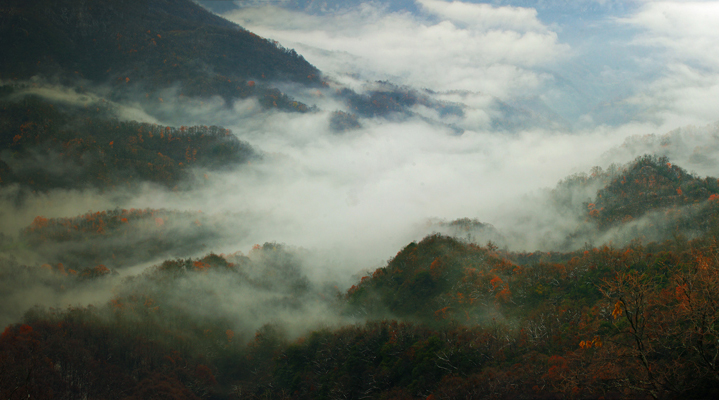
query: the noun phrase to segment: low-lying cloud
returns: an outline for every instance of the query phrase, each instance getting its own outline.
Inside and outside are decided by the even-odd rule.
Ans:
[[[716,30],[719,14],[716,1],[676,1],[644,2],[584,1],[570,6],[562,2],[501,1],[492,4],[464,1],[417,0],[414,7],[393,7],[379,3],[335,3],[335,12],[315,13],[301,7],[287,8],[276,2],[255,2],[228,13],[226,17],[259,34],[277,40],[285,46],[295,48],[311,62],[340,82],[357,89],[363,81],[385,80],[439,91],[462,90],[480,92],[506,100],[517,98],[536,98],[578,126],[617,125],[639,120],[676,126],[692,123],[707,124],[719,118],[712,106],[717,96]]]
[[[713,107],[719,80],[710,55],[702,58],[702,50],[680,49],[684,40],[711,39],[713,32],[704,33],[713,14],[699,20],[706,28],[679,29],[692,18],[682,13],[675,24],[653,20],[663,10],[698,10],[696,3],[646,3],[633,15],[610,23],[629,25],[645,33],[632,40],[633,45],[664,49],[645,62],[670,61],[661,78],[638,84],[631,97],[617,99],[615,108],[641,110],[640,118],[610,127],[588,117],[573,131],[528,126],[510,132],[490,130],[500,100],[527,96],[546,100],[556,76],[550,67],[577,54],[559,39],[560,26],[543,21],[533,8],[421,0],[418,14],[388,10],[371,2],[329,15],[315,15],[265,5],[237,10],[226,16],[252,31],[294,48],[330,76],[332,88],[306,90],[283,82],[279,85],[319,111],[302,114],[263,110],[254,99],[227,104],[221,98],[179,99],[179,86],[160,93],[164,100],[154,105],[139,103],[116,105],[118,116],[173,126],[222,124],[264,156],[233,171],[197,171],[201,184],[184,192],[148,185],[134,191],[57,190],[26,195],[21,205],[14,203],[13,187],[0,192],[2,232],[13,236],[37,216],[70,217],[94,211],[122,208],[200,211],[224,222],[213,226],[212,237],[195,253],[189,250],[181,256],[249,251],[254,245],[272,241],[302,248],[304,273],[311,282],[336,281],[341,290],[361,271],[379,267],[410,241],[417,240],[438,226],[433,222],[467,218],[491,224],[513,250],[556,250],[582,221],[581,215],[550,208],[548,190],[569,174],[589,171],[592,166],[628,162],[645,151],[662,154],[662,144],[627,146],[627,138],[666,133],[689,122],[701,126],[719,118]],[[339,134],[329,129],[332,112],[347,106],[331,94],[343,85],[361,91],[379,79],[436,91],[433,98],[460,104],[464,113],[445,117],[420,104],[401,118],[361,118],[361,128]],[[717,159],[716,128],[709,127],[669,150],[672,161],[703,174],[712,174],[711,161]],[[56,101],[100,102],[101,95],[84,99],[62,87],[36,88],[34,94]],[[79,288],[75,300],[57,295],[52,293],[36,299],[47,306],[89,300]],[[578,193],[571,203],[580,206],[594,195],[591,191]],[[147,265],[123,266],[134,273]],[[449,127],[449,123],[465,129],[461,135]],[[42,263],[37,254],[25,260]],[[226,303],[231,307],[243,302],[239,300]],[[658,40],[647,39],[656,32]]]
[[[552,63],[564,56],[568,49],[566,45],[559,43],[556,34],[538,20],[535,10],[515,7],[496,7],[488,5],[428,0],[420,2],[423,15],[417,15],[406,12],[391,12],[373,3],[364,3],[357,7],[333,15],[318,16],[271,6],[245,8],[227,13],[227,18],[258,34],[278,40],[287,47],[295,48],[321,70],[338,79],[347,75],[358,76],[365,81],[388,79],[396,83],[437,90],[468,90],[485,92],[502,97],[533,90],[550,77],[531,68]]]
[[[654,65],[663,66],[657,79],[646,83],[644,90],[629,98],[629,102],[640,106],[644,117],[656,117],[672,121],[678,125],[701,122],[708,123],[717,120],[716,101],[719,96],[719,59],[714,49],[719,38],[719,34],[715,28],[719,22],[719,3],[715,1],[661,1],[657,2],[646,2],[633,14],[616,20],[619,24],[633,27],[638,30],[638,34],[628,40],[631,45],[639,48],[652,49],[651,53],[645,53],[638,64],[652,69]]]

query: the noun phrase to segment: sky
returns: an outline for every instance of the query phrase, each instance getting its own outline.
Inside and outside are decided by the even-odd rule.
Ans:
[[[295,50],[322,71],[332,84],[324,93],[275,82],[299,100],[320,106],[321,112],[303,115],[266,112],[253,100],[241,100],[227,107],[219,98],[180,104],[167,100],[163,110],[146,110],[137,104],[116,104],[122,118],[172,125],[224,125],[265,155],[264,161],[239,171],[209,174],[212,188],[180,195],[152,187],[136,197],[120,202],[112,195],[65,192],[28,199],[27,209],[3,215],[7,230],[28,225],[41,208],[47,217],[61,217],[117,207],[160,208],[252,215],[251,233],[221,246],[224,251],[248,250],[253,244],[274,241],[313,248],[333,249],[359,261],[346,269],[377,266],[410,241],[422,236],[427,219],[475,218],[502,228],[528,232],[517,248],[552,247],[536,239],[552,229],[548,221],[536,196],[568,175],[613,162],[626,163],[639,154],[615,151],[630,137],[664,133],[690,125],[702,128],[719,120],[719,56],[715,50],[719,41],[719,1],[499,0],[488,2],[430,0],[374,1],[249,0],[245,1],[205,1],[206,5],[249,30]],[[364,118],[361,129],[339,135],[328,130],[330,112],[347,107],[330,95],[333,90],[347,86],[361,93],[379,80],[431,92],[434,99],[462,104],[463,116],[443,116],[428,107],[416,106],[410,119]],[[540,116],[562,120],[566,129],[527,126],[513,131],[493,132],[490,121],[500,116],[499,103],[528,109]],[[716,136],[695,134],[692,147],[673,155],[689,170],[716,175],[711,166],[691,164],[691,152]],[[71,89],[51,87],[37,93],[55,101],[92,102],[99,99],[73,95]],[[447,126],[458,126],[465,132],[459,135]]]
[[[171,101],[181,89],[169,89],[161,109],[149,110],[138,104],[116,104],[121,118],[171,125],[223,125],[264,155],[263,161],[237,171],[208,173],[209,182],[198,191],[177,193],[149,187],[134,197],[68,192],[31,197],[26,208],[4,216],[8,227],[26,227],[41,208],[46,217],[63,217],[119,207],[194,210],[238,216],[246,234],[233,235],[210,250],[221,252],[248,251],[254,244],[274,241],[340,255],[343,272],[379,266],[406,244],[428,233],[427,221],[469,217],[494,225],[501,231],[522,232],[512,248],[522,250],[549,249],[577,225],[575,219],[546,211],[546,192],[566,176],[615,163],[627,163],[642,152],[620,150],[628,138],[660,134],[693,124],[692,144],[672,153],[673,161],[702,175],[717,175],[712,163],[693,163],[695,149],[717,141],[716,128],[708,125],[718,121],[719,69],[714,43],[718,43],[719,2],[655,1],[496,1],[488,3],[434,0],[357,2],[353,1],[294,1],[205,2],[227,18],[302,55],[330,79],[331,87],[318,92],[276,82],[285,91],[322,111],[305,115],[264,111],[252,98],[227,105],[218,98],[179,103]],[[463,116],[443,116],[428,107],[416,106],[408,118],[361,118],[362,128],[340,134],[329,131],[330,112],[347,107],[331,95],[336,88],[349,87],[362,92],[379,79],[417,89],[430,89],[435,100],[455,102],[465,108]],[[512,131],[493,131],[489,122],[499,114],[497,104],[508,104],[567,122],[565,130],[528,125]],[[98,99],[75,96],[67,89],[50,88],[39,94],[56,100],[93,102]],[[462,127],[460,135],[448,125]]]
[[[312,248],[333,249],[356,261],[350,268],[378,266],[408,242],[422,237],[428,219],[449,220],[466,217],[493,224],[502,231],[523,232],[512,248],[525,250],[550,249],[577,225],[576,219],[546,211],[546,192],[568,175],[613,163],[626,163],[642,153],[620,150],[628,138],[664,133],[686,126],[699,127],[691,146],[673,153],[674,161],[702,175],[717,175],[712,164],[692,164],[692,152],[716,139],[716,129],[708,126],[719,119],[719,109],[715,108],[719,63],[714,62],[719,22],[719,2],[653,1],[514,1],[470,2],[437,0],[357,2],[347,1],[264,1],[220,2],[222,15],[249,30],[296,50],[331,79],[333,88],[350,87],[360,92],[379,80],[434,91],[436,99],[462,103],[466,111],[460,121],[448,121],[465,129],[461,135],[422,119],[363,119],[361,129],[340,135],[327,131],[328,112],[344,107],[327,95],[286,86],[282,88],[306,103],[319,105],[323,112],[301,116],[286,114],[257,114],[253,101],[235,103],[233,113],[220,112],[211,105],[183,110],[180,115],[209,116],[231,128],[234,133],[267,154],[266,163],[252,168],[252,173],[216,177],[217,190],[178,200],[187,207],[258,213],[266,217],[267,225],[257,226],[250,240],[272,240]],[[559,115],[571,128],[556,131],[532,126],[510,132],[493,132],[488,125],[498,101],[542,113]],[[152,193],[137,200],[137,205],[162,206],[178,196]],[[415,108],[416,115],[431,116],[432,110]],[[235,188],[252,188],[240,196]]]
[[[640,120],[657,124],[710,123],[718,117],[712,100],[717,98],[719,67],[715,50],[719,33],[715,28],[719,22],[719,3],[715,1],[508,0],[486,2],[433,0],[360,2],[359,1],[236,1],[234,11],[224,2],[224,16],[251,31],[278,41],[285,47],[294,48],[319,69],[348,84],[355,80],[385,80],[439,91],[460,90],[479,91],[512,103],[527,105],[526,99],[539,100],[576,126],[617,125]]]
[[[310,254],[305,272],[313,282],[335,281],[343,290],[368,271],[381,267],[404,246],[438,229],[434,222],[470,218],[494,225],[508,240],[509,250],[552,250],[581,223],[582,217],[549,207],[551,190],[566,176],[615,163],[626,163],[647,151],[668,151],[672,162],[701,175],[719,176],[716,166],[719,159],[719,52],[719,2],[576,0],[466,2],[436,0],[359,2],[355,1],[254,1],[205,3],[245,28],[295,50],[323,72],[330,81],[330,88],[309,90],[281,82],[272,82],[299,100],[320,107],[318,112],[303,114],[263,110],[256,100],[246,99],[227,104],[220,98],[173,101],[182,88],[169,88],[161,105],[151,109],[137,103],[114,104],[119,118],[169,125],[223,125],[262,154],[262,160],[230,171],[197,171],[203,183],[197,190],[173,191],[151,185],[131,194],[74,190],[28,195],[22,207],[10,203],[11,191],[0,191],[0,234],[15,235],[38,215],[64,217],[117,208],[199,210],[223,220],[218,237],[198,254],[245,252],[264,242],[282,243]],[[465,113],[447,117],[428,107],[416,106],[405,117],[361,118],[361,129],[340,133],[329,130],[333,110],[351,111],[331,93],[344,87],[366,92],[378,79],[428,92],[433,100],[460,103]],[[527,109],[539,116],[564,121],[561,130],[529,125],[509,131],[492,129],[492,118],[501,118],[501,104]],[[71,88],[42,85],[29,91],[53,101],[84,105],[102,101],[101,95],[78,94]],[[90,302],[85,297],[108,299],[109,291],[71,298],[48,294],[47,306]],[[666,149],[651,138],[670,132],[678,141]],[[127,267],[120,275],[136,274],[160,260],[149,260],[141,265]],[[589,191],[572,200],[580,207],[594,195]]]

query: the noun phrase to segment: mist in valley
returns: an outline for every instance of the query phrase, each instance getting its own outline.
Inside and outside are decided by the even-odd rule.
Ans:
[[[583,1],[595,8],[571,11],[591,19],[586,28],[576,26],[546,7],[531,8],[526,2],[494,4],[422,0],[396,10],[386,4],[339,2],[329,11],[294,8],[279,2],[239,2],[222,15],[251,31],[294,49],[326,74],[326,86],[308,89],[288,82],[272,82],[296,100],[317,108],[305,114],[264,109],[253,97],[229,103],[220,97],[183,99],[181,85],[160,93],[162,100],[112,101],[104,98],[107,88],[85,85],[85,92],[43,81],[30,82],[13,97],[36,96],[54,103],[85,107],[108,102],[114,118],[172,126],[215,125],[225,127],[259,155],[249,163],[221,169],[194,169],[187,186],[176,190],[147,182],[133,189],[53,189],[45,193],[18,193],[18,187],[6,187],[0,192],[2,227],[2,309],[0,324],[15,322],[33,305],[62,308],[106,303],[126,292],[166,259],[199,259],[210,253],[249,258],[238,264],[237,271],[185,277],[158,286],[167,302],[181,305],[184,313],[228,320],[232,330],[249,335],[267,323],[285,324],[295,335],[318,326],[354,322],[334,306],[334,299],[366,274],[385,265],[401,248],[436,231],[483,244],[490,240],[511,251],[575,250],[586,244],[621,243],[632,235],[613,231],[582,236],[586,205],[593,201],[602,182],[576,189],[557,186],[567,176],[627,163],[646,153],[663,156],[700,176],[715,176],[719,146],[716,104],[719,79],[713,48],[719,9],[714,2],[632,2],[632,7],[617,8],[615,2]],[[37,217],[71,218],[104,210],[164,210],[108,236],[76,243],[49,240],[32,245],[25,231]],[[364,116],[341,94],[346,88],[361,97],[398,89],[424,100],[390,113]],[[91,270],[102,263],[114,272],[95,281],[69,283],[66,269]],[[358,125],[344,131],[331,128],[337,111],[357,116]],[[478,222],[473,228],[454,229],[450,222],[465,218]],[[598,60],[593,51],[603,54],[616,50],[623,58]],[[276,247],[287,257],[270,262],[265,259]],[[590,38],[584,43],[572,39],[579,30]],[[279,277],[304,284],[290,289]],[[126,257],[108,256],[112,248],[127,253]],[[5,162],[12,161],[12,154],[0,155]],[[21,264],[24,276],[14,275]]]

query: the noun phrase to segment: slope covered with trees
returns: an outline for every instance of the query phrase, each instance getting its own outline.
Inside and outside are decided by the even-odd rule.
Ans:
[[[716,304],[719,288],[716,238],[710,237],[679,244],[672,242],[622,248],[606,247],[575,252],[567,262],[532,261],[523,265],[512,261],[515,256],[433,235],[404,249],[393,260],[338,299],[345,313],[365,313],[381,304],[397,316],[334,329],[326,328],[292,340],[278,324],[260,327],[253,340],[222,313],[195,314],[188,301],[205,310],[222,309],[221,292],[196,289],[191,299],[179,300],[176,294],[185,279],[230,279],[239,291],[247,290],[248,258],[236,264],[216,255],[197,260],[167,262],[128,283],[105,307],[31,312],[22,324],[8,326],[0,339],[1,363],[6,378],[1,389],[7,398],[20,398],[29,394],[45,399],[57,394],[114,398],[142,398],[169,390],[174,398],[242,398],[246,396],[307,399],[324,398],[514,398],[666,398],[670,397],[707,398],[716,395]],[[286,291],[296,305],[308,301],[310,286]],[[445,265],[434,280],[438,260]],[[418,303],[415,290],[428,295]],[[395,284],[399,289],[393,292],[386,286]],[[258,251],[274,251],[271,246]]]
[[[104,189],[115,187],[132,187],[142,182],[152,182],[172,188],[191,177],[190,169],[219,169],[246,163],[257,158],[258,154],[247,143],[240,141],[227,129],[214,126],[172,127],[116,119],[108,106],[101,103],[83,107],[47,101],[36,96],[24,95],[19,98],[12,97],[13,87],[8,87],[4,98],[0,98],[0,186],[19,184],[30,189],[44,191],[55,188],[82,188],[93,187]]]
[[[672,165],[666,157],[644,156],[638,158],[628,166],[613,173],[613,178],[610,183],[598,192],[593,203],[588,204],[589,214],[601,227],[607,227],[620,221],[626,222],[641,217],[649,212],[657,210],[676,211],[684,206],[702,203],[710,199],[719,198],[719,182],[716,178],[708,177],[702,179],[676,165]]]
[[[221,235],[230,230],[238,237],[245,234],[241,227],[231,224],[225,215],[209,215],[199,211],[181,211],[158,209],[116,209],[97,212],[89,212],[80,216],[65,218],[46,218],[38,215],[29,226],[22,230],[14,246],[32,252],[43,263],[55,266],[60,265],[66,268],[77,269],[87,266],[103,265],[113,269],[119,269],[170,256],[188,256],[204,250],[210,245],[221,241]]]
[[[577,225],[554,251],[511,251],[502,243],[513,239],[492,226],[470,218],[427,224],[439,232],[407,245],[380,267],[356,277],[347,287],[317,275],[311,251],[273,243],[257,244],[247,253],[199,255],[228,237],[238,244],[250,235],[238,216],[162,209],[116,209],[52,218],[39,215],[15,236],[0,236],[0,397],[10,399],[263,399],[413,399],[716,398],[719,394],[719,181],[713,177],[701,178],[658,156],[642,156],[629,163],[567,177],[549,195],[549,215],[565,215]],[[221,96],[227,103],[252,96],[264,107],[303,112],[313,110],[268,85],[280,79],[304,86],[324,86],[320,72],[295,53],[204,10],[190,0],[6,0],[0,6],[0,160],[0,189],[21,208],[24,196],[49,197],[57,191],[121,193],[154,185],[177,191],[202,187],[206,172],[238,167],[261,159],[260,154],[225,128],[214,126],[169,126],[126,120],[109,104],[139,104],[146,109],[165,103],[164,92],[181,98]],[[434,93],[378,82],[361,93],[341,88],[333,95],[348,107],[329,116],[331,129],[340,132],[362,127],[359,117],[387,118],[417,117],[426,109],[438,114],[437,125],[463,117],[464,105],[438,100]],[[557,127],[557,123],[497,101],[499,117],[489,121],[495,130],[509,130],[529,126]],[[57,101],[31,93],[26,87],[49,81],[75,87],[76,98],[92,86],[97,101]],[[68,307],[48,308],[32,305],[44,302]],[[701,148],[696,157],[712,153]]]
[[[228,100],[236,98],[277,96],[277,100],[267,102],[266,106],[300,110],[291,106],[292,101],[264,83],[270,80],[288,80],[307,85],[320,85],[320,72],[292,50],[286,49],[274,42],[260,37],[204,9],[190,0],[136,0],[126,1],[64,0],[60,1],[40,0],[9,0],[0,5],[0,80],[25,80],[39,75],[73,85],[82,80],[97,84],[110,84],[114,98],[137,97],[147,95],[156,100],[161,89],[180,84],[184,95],[206,97],[218,95]]]
[[[382,267],[362,277],[347,292],[308,279],[301,251],[272,243],[256,247],[247,255],[210,255],[202,258],[169,260],[115,286],[111,299],[98,307],[30,310],[20,323],[9,325],[0,338],[0,368],[6,377],[0,388],[6,398],[101,397],[122,399],[164,396],[175,399],[285,398],[290,399],[346,398],[407,399],[502,398],[711,398],[717,396],[717,331],[719,288],[719,238],[716,218],[710,218],[692,239],[676,234],[669,240],[581,248],[565,252],[509,252],[489,243],[485,246],[437,234],[407,245]],[[587,179],[605,183],[601,198],[624,184],[616,177],[635,176],[634,185],[643,185],[637,174],[665,176],[657,191],[659,199],[650,203],[661,209],[677,206],[676,183],[690,189],[698,184],[696,201],[682,207],[706,207],[708,215],[717,216],[710,179],[686,178],[682,169],[668,166],[664,159],[644,158],[610,175],[597,170]],[[97,266],[71,272],[59,266],[14,266],[1,270],[10,279],[20,270],[58,290],[109,281],[112,271]],[[39,220],[24,232],[29,241],[61,240],[73,232],[73,220]],[[101,227],[106,232],[123,230],[122,216],[138,214],[123,210],[107,216],[111,223]],[[308,323],[319,313],[335,322],[324,326]],[[96,226],[84,224],[76,235],[97,235]],[[304,321],[298,326],[279,321],[280,314]],[[644,201],[634,189],[622,201]],[[607,201],[605,210],[625,210]],[[578,181],[577,175],[561,184]],[[476,225],[468,220],[456,224]]]
[[[602,243],[610,241],[622,245],[628,244],[634,240],[651,241],[663,241],[678,235],[687,238],[694,238],[710,232],[716,233],[719,192],[719,182],[716,177],[700,177],[672,163],[665,156],[647,155],[638,157],[625,165],[612,165],[605,170],[595,166],[589,174],[575,174],[561,181],[550,194],[550,206],[559,213],[573,216],[582,222],[567,236],[563,248],[570,249],[578,247],[585,243]]]

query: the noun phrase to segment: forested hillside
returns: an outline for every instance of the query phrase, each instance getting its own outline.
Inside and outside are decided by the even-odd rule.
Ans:
[[[19,93],[19,97],[13,96],[14,88],[5,87],[5,97],[0,97],[0,174],[0,186],[18,184],[29,189],[45,191],[56,188],[73,188],[94,187],[102,189],[133,186],[143,182],[152,182],[172,188],[191,177],[189,172],[192,168],[219,169],[248,162],[259,157],[249,144],[238,140],[228,129],[212,126],[172,127],[117,119],[109,106],[104,103],[81,106],[52,102],[36,96]]]
[[[599,231],[611,224],[629,224],[631,220],[610,213],[640,217],[632,203],[647,202],[639,190],[653,189],[656,194],[642,211],[699,209],[701,222],[690,239],[680,231],[668,240],[582,248],[567,252],[507,252],[490,243],[480,246],[466,239],[434,234],[404,247],[384,266],[361,278],[346,292],[307,279],[301,251],[271,243],[256,247],[246,256],[239,254],[168,260],[118,285],[106,305],[29,311],[21,323],[8,325],[0,340],[3,397],[53,398],[58,392],[70,397],[155,398],[160,393],[174,399],[199,398],[431,398],[709,398],[717,395],[716,354],[719,282],[716,178],[696,178],[662,158],[644,157],[625,167],[601,173],[595,168],[593,177],[606,183],[585,213]],[[157,228],[183,216],[164,211],[118,210],[70,219],[49,220],[38,217],[22,234],[29,247],[120,237],[145,219]],[[18,283],[17,270],[60,291],[106,282],[125,259],[117,259],[114,269],[101,264],[102,246],[71,261],[40,266],[19,266],[3,260],[3,280]],[[268,316],[290,314],[306,321],[319,313],[332,324],[321,328],[273,320]],[[146,243],[148,254],[162,254],[162,242]],[[621,207],[608,195],[624,185]],[[680,228],[691,220],[666,216]],[[468,220],[450,224],[471,227],[481,223]],[[199,214],[196,223],[205,224],[207,219]]]
[[[320,65],[362,67],[369,46],[382,65],[407,63],[408,69],[326,76],[293,50],[249,31],[189,0],[4,0],[0,6],[0,399],[298,399],[706,399],[719,397],[719,184],[714,165],[719,153],[719,124],[641,136],[659,117],[647,115],[615,132],[584,114],[575,129],[546,103],[562,104],[552,82],[565,80],[550,69],[574,51],[533,9],[458,2],[406,2],[413,10],[360,2],[292,2],[212,4],[216,10],[242,9],[244,21],[278,34],[291,25],[293,42]],[[448,39],[438,47],[491,44],[491,50],[440,53],[467,60],[459,68],[439,62],[424,70],[423,80],[452,78],[439,91],[382,79],[411,79],[420,54],[412,48],[438,52],[434,36]],[[346,3],[358,5],[327,19],[320,18]],[[644,105],[641,94],[620,102]]]
[[[320,85],[320,72],[295,52],[245,30],[230,22],[211,13],[189,0],[166,0],[98,1],[72,0],[56,1],[34,0],[10,0],[0,5],[0,80],[24,80],[34,77],[42,77],[70,85],[85,82],[98,85],[110,85],[113,98],[138,98],[147,96],[158,102],[160,90],[178,85],[185,96],[203,97],[220,96],[228,100],[256,96],[268,99],[266,106],[292,110],[292,100],[266,84],[271,80],[288,80],[307,85]]]
[[[44,263],[54,266],[62,265],[66,269],[76,269],[91,265],[102,265],[112,268],[120,268],[167,256],[185,256],[204,250],[208,244],[219,239],[220,232],[233,228],[236,235],[242,234],[241,228],[236,226],[231,227],[229,222],[219,216],[206,214],[201,211],[186,211],[147,209],[117,209],[90,213],[75,217],[57,218],[36,217],[30,225],[21,231],[16,245],[34,252]]]

